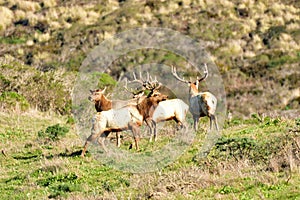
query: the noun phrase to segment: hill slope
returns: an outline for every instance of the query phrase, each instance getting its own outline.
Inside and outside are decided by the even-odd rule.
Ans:
[[[80,157],[83,142],[79,138],[70,120],[65,117],[51,117],[38,114],[28,114],[20,115],[0,113],[0,137],[2,154],[0,154],[0,199],[45,199],[49,198],[64,199],[155,199],[274,199],[296,199],[300,197],[300,167],[299,149],[300,141],[300,121],[265,117],[254,115],[250,119],[242,120],[236,118],[227,123],[220,139],[207,157],[200,159],[194,159],[200,152],[203,139],[207,133],[203,131],[209,126],[207,120],[203,120],[193,142],[179,158],[165,167],[151,173],[132,173],[120,171],[113,168],[113,163],[105,163],[88,153],[86,158]],[[138,155],[160,148],[174,137],[174,133],[169,128],[160,130],[158,140],[155,144],[148,142],[148,138],[142,138],[140,142],[141,151],[127,150],[131,141],[131,134],[123,133],[122,145],[121,149],[133,155]],[[63,132],[64,128],[71,130],[65,134],[54,134]],[[110,137],[114,143],[114,137]]]
[[[174,29],[193,38],[203,42],[222,73],[227,94],[229,111],[236,115],[246,115],[257,112],[264,113],[269,112],[273,114],[279,111],[283,113],[299,113],[299,94],[300,38],[299,25],[300,7],[298,1],[291,1],[277,0],[256,2],[252,0],[242,2],[238,1],[212,1],[214,2],[190,0],[165,1],[161,2],[153,1],[118,1],[108,0],[99,2],[95,1],[38,1],[10,1],[0,1],[0,15],[1,19],[0,30],[0,55],[2,62],[14,65],[11,61],[17,58],[16,62],[22,62],[39,71],[45,72],[65,69],[69,72],[78,70],[82,61],[89,52],[104,40],[116,34],[133,28],[146,27],[161,27]],[[124,67],[135,64],[154,62],[170,64],[175,64],[178,60],[169,60],[170,56],[149,56],[153,53],[141,52],[135,55],[122,58],[122,62],[116,62],[116,67],[112,66],[111,75],[117,79]],[[3,71],[1,66],[1,80],[16,81],[11,79],[12,72]],[[61,80],[65,88],[73,84],[72,78]],[[21,91],[17,91],[28,100],[28,96]],[[3,91],[13,90],[10,86]]]

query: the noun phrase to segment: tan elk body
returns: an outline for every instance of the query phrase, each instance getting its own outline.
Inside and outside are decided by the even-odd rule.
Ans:
[[[107,111],[113,109],[111,108],[118,109],[127,105],[137,105],[136,100],[133,99],[128,101],[116,100],[110,100],[106,97],[104,93],[105,93],[106,87],[103,90],[99,89],[94,90],[90,90],[90,95],[88,98],[89,100],[95,104],[95,108],[97,112]],[[121,142],[120,139],[119,131],[115,130],[111,132],[116,132],[117,147],[120,147]],[[107,135],[109,134],[108,132]]]
[[[174,120],[178,125],[178,129],[185,127],[185,118],[189,108],[189,106],[180,99],[171,99],[169,100],[163,101],[159,103],[157,107],[155,109],[152,116],[151,117],[154,123],[154,129],[153,127],[154,133],[153,132],[155,142],[157,140],[156,125],[158,123],[164,121]],[[150,141],[152,141],[152,134],[151,132]]]
[[[208,74],[207,66],[205,63],[205,68],[204,75],[202,78],[198,78],[198,76],[195,82],[185,80],[185,79],[179,77],[176,71],[176,67],[172,67],[172,73],[175,78],[180,81],[184,83],[187,83],[189,87],[189,109],[193,117],[194,127],[195,130],[199,129],[198,128],[198,122],[200,118],[201,117],[208,116],[210,120],[210,131],[212,128],[212,123],[214,123],[216,130],[218,130],[218,126],[217,121],[215,114],[216,109],[217,105],[217,99],[212,93],[208,92],[200,92],[198,91],[198,87],[199,83],[207,78]]]

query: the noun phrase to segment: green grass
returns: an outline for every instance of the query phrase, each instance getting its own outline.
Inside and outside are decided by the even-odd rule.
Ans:
[[[197,160],[192,159],[198,154],[205,136],[204,130],[207,126],[207,119],[203,119],[193,143],[187,148],[177,160],[165,167],[155,172],[138,174],[119,171],[100,161],[94,159],[90,152],[85,158],[79,157],[83,142],[78,137],[72,124],[68,123],[68,117],[49,116],[38,114],[29,115],[27,114],[19,115],[0,113],[0,133],[1,149],[5,153],[0,155],[0,199],[45,199],[49,198],[74,199],[120,198],[131,199],[139,198],[144,199],[148,198],[171,199],[237,199],[300,199],[300,179],[299,160],[295,157],[291,160],[279,159],[288,155],[296,156],[295,152],[300,141],[299,136],[299,119],[295,120],[276,119],[255,115],[247,120],[235,119],[227,123],[218,144],[213,148],[208,157]],[[174,137],[171,127],[175,124],[170,123],[167,127],[160,131],[157,143],[149,143],[147,138],[143,138],[140,143],[141,149],[140,154],[159,150]],[[38,132],[59,123],[63,127],[67,127],[71,130],[54,141],[39,137]],[[133,149],[128,151],[128,147],[132,140],[130,132],[124,135],[121,149],[130,153],[138,153]],[[273,148],[269,148],[268,144],[272,144]],[[270,163],[274,163],[273,169]]]
[[[267,63],[267,67],[271,68],[281,66],[285,64],[298,63],[300,61],[300,57],[298,52],[297,55],[298,56],[293,56],[285,55],[277,57],[275,57],[272,59]]]
[[[11,44],[9,45],[14,44],[22,44],[26,42],[27,40],[25,38],[21,37],[20,38],[16,37],[0,37],[0,44]]]

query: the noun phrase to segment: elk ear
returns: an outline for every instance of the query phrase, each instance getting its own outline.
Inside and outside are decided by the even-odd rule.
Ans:
[[[94,90],[89,89],[91,90],[89,90],[92,95],[93,91]]]

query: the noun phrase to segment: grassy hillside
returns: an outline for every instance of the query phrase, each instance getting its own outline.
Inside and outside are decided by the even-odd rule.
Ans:
[[[155,173],[128,173],[116,170],[98,160],[95,160],[90,153],[84,158],[79,157],[83,143],[78,137],[70,120],[65,117],[51,117],[39,114],[24,115],[6,114],[1,113],[0,137],[2,154],[0,154],[1,171],[0,178],[0,199],[45,199],[49,198],[66,199],[97,199],[101,198],[116,199],[229,199],[300,199],[300,167],[299,149],[300,141],[300,121],[266,117],[262,118],[256,114],[247,120],[235,119],[228,121],[222,135],[208,157],[200,159],[195,158],[200,150],[207,126],[207,120],[202,120],[201,128],[197,133],[192,145],[173,163]],[[160,146],[174,136],[161,131],[157,144],[149,143],[147,137],[141,140],[142,151],[151,151]],[[135,153],[135,150],[127,150],[131,139],[124,133],[122,148],[131,154]],[[69,131],[64,134],[54,135],[55,131],[46,131],[58,126],[57,133]]]
[[[144,1],[121,1],[109,0],[100,2],[96,1],[23,1],[7,0],[9,1],[0,1],[0,15],[1,19],[0,30],[0,49],[1,64],[13,61],[23,63],[38,71],[44,72],[65,70],[69,73],[77,71],[86,55],[96,46],[106,39],[111,38],[114,34],[134,28],[147,27],[158,27],[171,28],[200,41],[205,46],[222,73],[227,94],[229,111],[235,115],[243,115],[248,116],[252,113],[286,114],[295,117],[294,113],[299,114],[299,86],[300,40],[299,23],[300,6],[297,1],[277,0],[266,1],[262,0],[257,2],[252,0],[242,1],[216,1],[212,2],[191,0],[164,1],[160,2],[150,0]],[[168,65],[175,64],[182,68],[186,63],[180,62],[180,58],[160,52],[142,51],[118,59],[109,69],[109,73],[116,79],[120,77],[120,72],[129,66],[154,62]],[[0,70],[1,79],[11,79],[12,74]],[[67,86],[66,90],[73,84],[72,79],[64,79],[60,80]],[[18,91],[19,95],[24,95],[22,91]]]

